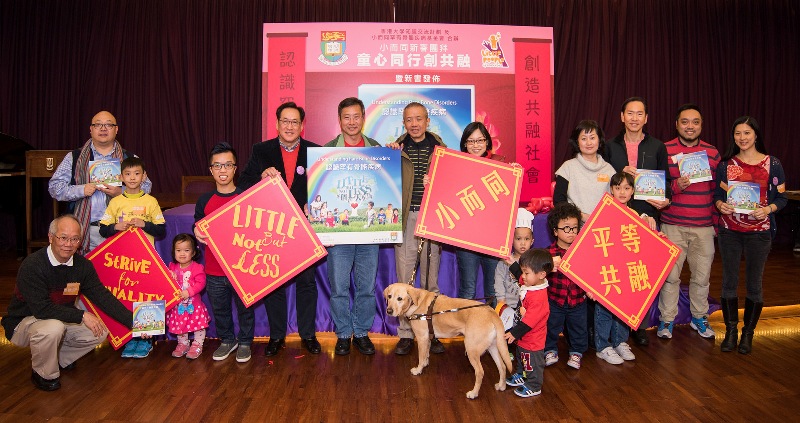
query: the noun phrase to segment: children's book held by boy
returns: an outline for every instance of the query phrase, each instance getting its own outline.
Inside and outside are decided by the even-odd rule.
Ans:
[[[665,200],[665,192],[666,184],[665,171],[661,170],[657,170],[637,169],[637,173],[635,178],[634,199],[639,200],[647,200],[649,199],[663,201]]]
[[[144,335],[161,335],[165,334],[165,312],[166,304],[164,300],[155,300],[151,301],[134,302],[133,309],[132,337],[140,337]],[[183,305],[178,306],[183,308]]]
[[[91,183],[98,184],[102,184],[112,186],[122,186],[121,173],[121,162],[117,159],[111,159],[107,160],[98,160],[89,162],[89,173]]]
[[[734,207],[734,212],[741,214],[749,214],[756,210],[759,206],[760,192],[760,186],[756,183],[747,182],[729,181],[727,193],[727,203]]]
[[[697,151],[697,152],[682,154],[678,161],[679,172],[681,176],[688,176],[691,183],[707,181],[712,180],[712,175],[709,163],[708,156],[706,151]]]

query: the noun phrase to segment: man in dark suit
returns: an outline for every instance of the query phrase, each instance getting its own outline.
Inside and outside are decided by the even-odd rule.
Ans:
[[[293,102],[288,102],[279,106],[276,112],[278,137],[254,145],[250,158],[240,180],[240,185],[246,190],[264,178],[282,177],[286,183],[299,207],[307,211],[307,149],[318,145],[301,138],[305,113],[304,109]],[[312,265],[294,277],[288,283],[296,283],[296,301],[298,329],[302,344],[311,354],[320,354],[321,347],[315,336],[316,307],[318,294],[315,279],[316,266]],[[284,344],[288,320],[286,289],[287,283],[265,297],[264,301],[270,328],[270,340],[265,350],[265,355],[270,356],[276,355]]]

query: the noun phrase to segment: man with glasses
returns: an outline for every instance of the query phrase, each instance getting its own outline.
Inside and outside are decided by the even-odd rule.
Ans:
[[[249,160],[240,180],[241,186],[246,190],[265,178],[281,177],[289,188],[298,206],[307,213],[307,149],[318,145],[301,138],[305,113],[304,109],[293,102],[280,104],[276,112],[276,120],[277,137],[254,145]],[[288,320],[286,290],[287,284],[296,283],[296,302],[298,330],[303,347],[313,354],[320,354],[321,347],[315,336],[316,309],[318,293],[315,278],[316,265],[312,265],[264,298],[270,331],[270,340],[265,350],[265,355],[270,356],[276,355],[285,342]]]
[[[48,235],[50,245],[31,254],[22,262],[6,316],[2,320],[6,336],[12,344],[22,347],[30,346],[32,358],[32,381],[38,389],[49,391],[60,389],[60,371],[73,368],[76,360],[95,348],[107,335],[107,330],[101,320],[92,313],[76,308],[75,303],[78,294],[82,293],[107,314],[130,329],[132,322],[132,312],[119,302],[101,282],[91,262],[79,255],[75,254],[82,241],[81,226],[73,215],[65,215],[52,220]]]
[[[48,189],[51,196],[58,201],[70,202],[68,209],[78,219],[82,228],[82,239],[77,252],[83,256],[106,239],[99,234],[99,222],[102,218],[110,199],[122,193],[122,187],[91,183],[90,174],[90,163],[94,161],[104,161],[115,160],[119,162],[134,154],[123,149],[116,139],[119,130],[116,119],[112,114],[102,110],[93,117],[89,128],[91,138],[81,147],[67,154],[59,165],[50,180]],[[144,192],[149,194],[152,187],[151,181],[145,177],[141,187]]]

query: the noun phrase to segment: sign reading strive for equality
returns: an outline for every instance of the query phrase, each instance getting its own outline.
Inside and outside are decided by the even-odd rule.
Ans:
[[[264,179],[213,213],[197,223],[196,227],[202,233],[208,236],[207,243],[245,305],[249,307],[327,254],[281,177]]]
[[[142,230],[134,226],[109,238],[88,254],[86,258],[92,262],[98,274],[100,280],[122,304],[130,310],[133,310],[134,302],[165,300],[165,310],[169,310],[179,302],[179,288],[167,268]],[[85,297],[80,297],[89,310],[102,320],[109,331],[109,341],[114,349],[118,349],[132,338],[132,333],[128,325],[118,322],[106,314]]]
[[[561,271],[585,290],[593,294],[594,298],[633,329],[638,329],[644,315],[649,309],[681,251],[676,245],[652,231],[633,210],[619,203],[607,192],[603,197],[576,239],[566,253],[560,266]]]
[[[442,147],[435,148],[430,169],[430,183],[426,186],[414,235],[502,258],[510,257],[513,232],[520,195],[523,168]]]

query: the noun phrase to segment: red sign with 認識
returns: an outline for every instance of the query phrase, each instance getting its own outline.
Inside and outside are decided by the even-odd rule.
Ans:
[[[633,329],[638,329],[643,317],[648,311],[681,251],[679,247],[650,229],[646,223],[631,209],[617,202],[610,194],[606,193],[601,200],[562,259],[560,270],[587,292],[593,294],[594,298]]]
[[[521,167],[437,146],[433,153],[430,169],[430,181],[425,190],[414,235],[501,258],[510,256],[513,233],[520,196],[523,171]]]
[[[164,300],[168,311],[179,302],[179,288],[168,269],[141,228],[132,227],[107,239],[85,257],[92,262],[100,280],[119,301],[131,311],[135,302],[158,300]],[[103,321],[109,331],[109,342],[115,350],[131,340],[132,333],[129,327],[132,322],[126,325],[117,321],[105,313],[82,294],[81,299],[90,311]]]
[[[326,255],[327,251],[322,245],[282,179],[277,177],[264,179],[196,224],[197,229],[208,236],[207,241],[208,246],[219,262],[237,294],[248,307],[270,293]]]

